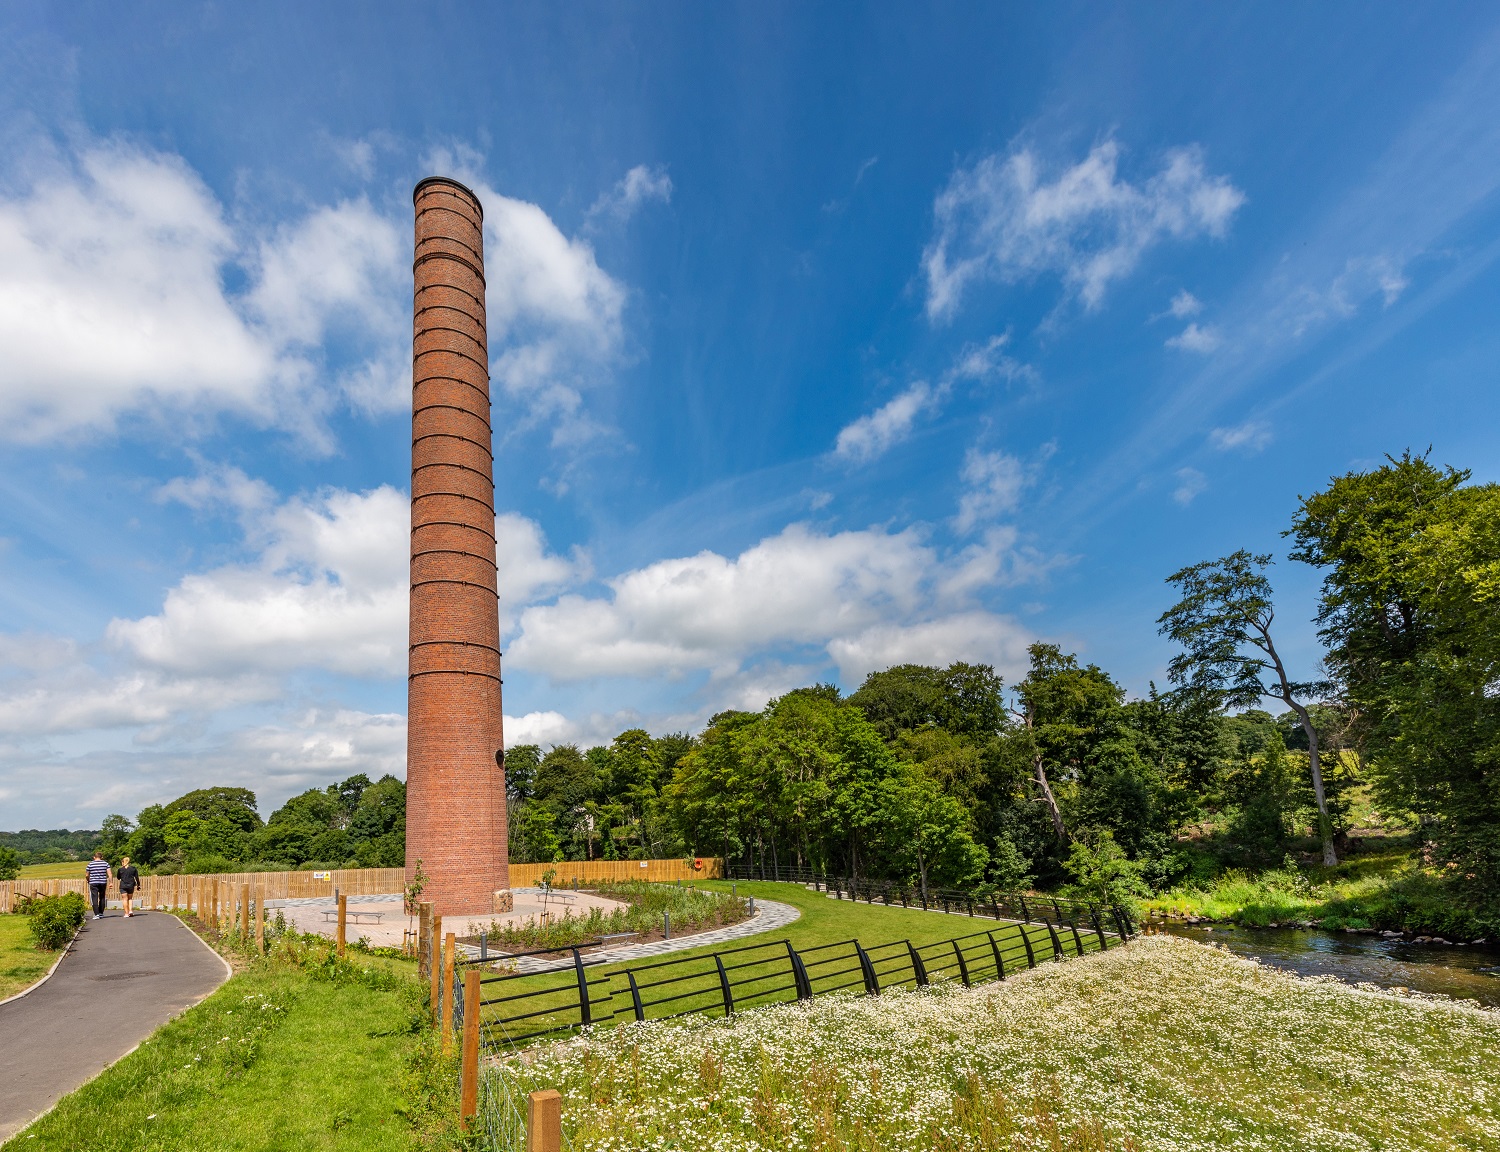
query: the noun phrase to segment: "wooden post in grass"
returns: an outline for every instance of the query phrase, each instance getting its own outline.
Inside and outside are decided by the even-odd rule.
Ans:
[[[441,962],[442,916],[434,911],[430,922],[431,926],[429,947],[430,963],[430,1009],[433,1020],[437,1021],[440,1011]]]
[[[478,1057],[480,1034],[480,983],[481,975],[478,968],[470,968],[464,975],[464,999],[465,1003],[461,1059],[461,1127],[465,1132],[469,1131],[477,1113],[478,1095]]]
[[[346,952],[346,934],[347,896],[341,892],[337,898],[337,920],[336,947],[338,956],[343,957]]]
[[[454,1008],[454,973],[456,946],[455,933],[450,932],[445,935],[443,950],[441,1004],[442,1050],[445,1056],[451,1052]]]
[[[527,1105],[527,1125],[526,1152],[561,1152],[561,1140],[560,1093],[554,1089],[529,1093]]]
[[[241,896],[241,914],[240,918],[241,928],[241,938],[247,945],[250,938],[251,911],[250,906],[250,888],[249,883],[242,885]]]
[[[418,923],[416,947],[418,962],[418,980],[424,981],[430,978],[431,959],[430,948],[432,903],[423,901],[418,904]]]
[[[259,889],[256,894],[255,903],[256,908],[255,919],[256,924],[255,933],[257,954],[264,955],[265,951],[265,900],[264,889]]]

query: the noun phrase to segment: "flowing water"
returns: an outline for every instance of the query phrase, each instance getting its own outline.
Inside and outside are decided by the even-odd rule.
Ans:
[[[1360,934],[1286,928],[1250,928],[1218,924],[1209,926],[1171,925],[1170,933],[1198,941],[1222,945],[1230,951],[1300,975],[1330,975],[1351,984],[1366,983],[1471,999],[1490,1006],[1500,1006],[1500,950],[1490,946],[1421,944]]]

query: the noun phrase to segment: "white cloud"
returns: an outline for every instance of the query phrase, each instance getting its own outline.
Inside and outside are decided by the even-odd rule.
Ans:
[[[233,469],[168,484],[165,493],[200,507],[223,501],[238,510],[254,560],[186,576],[168,592],[160,613],[134,620],[116,619],[107,628],[108,639],[147,667],[184,675],[279,674],[308,667],[354,676],[389,676],[406,668],[410,508],[408,496],[386,485],[364,493],[333,490],[276,504],[264,488]],[[585,558],[564,559],[548,552],[538,525],[522,516],[505,512],[495,518],[502,629],[509,629],[519,608],[587,575]]]
[[[1214,428],[1210,435],[1210,441],[1215,448],[1223,451],[1241,449],[1254,453],[1261,451],[1270,443],[1272,436],[1270,427],[1263,422],[1251,421],[1231,428]]]
[[[832,657],[834,642],[857,642],[872,629],[885,629],[882,636],[915,627],[927,628],[957,612],[980,612],[969,597],[971,584],[945,585],[972,556],[946,562],[911,529],[894,534],[878,529],[824,535],[796,523],[732,559],[711,552],[657,562],[608,580],[609,596],[562,595],[555,604],[529,607],[521,615],[521,633],[508,651],[512,666],[563,681],[610,677],[678,676],[705,671],[718,678],[738,675],[746,663],[791,647],[823,648]],[[995,617],[994,634],[1017,627],[1005,617]]]
[[[1222,341],[1217,331],[1207,327],[1201,327],[1196,323],[1190,323],[1180,334],[1165,341],[1167,346],[1198,353],[1207,354],[1218,348]]]
[[[69,156],[21,161],[23,190],[0,198],[0,345],[7,350],[0,367],[0,416],[9,439],[36,441],[85,430],[108,430],[126,413],[237,413],[261,423],[297,429],[313,443],[327,444],[318,420],[339,387],[321,381],[319,343],[331,330],[351,339],[347,390],[363,403],[390,403],[365,381],[390,374],[379,366],[399,359],[401,264],[396,229],[362,200],[320,209],[264,238],[248,237],[230,225],[216,197],[181,158],[117,143],[94,143]],[[241,297],[225,289],[226,273],[238,268],[250,275],[250,289]]]
[[[1087,158],[1049,180],[1038,157],[1028,149],[986,157],[973,167],[956,171],[934,205],[936,230],[923,256],[929,318],[935,322],[952,317],[969,285],[986,280],[1015,282],[1045,273],[1058,274],[1089,310],[1098,307],[1110,283],[1129,274],[1149,248],[1163,240],[1222,235],[1246,197],[1224,177],[1208,175],[1196,147],[1170,151],[1161,170],[1138,186],[1118,177],[1119,145],[1108,140],[1094,148]]]
[[[487,304],[492,372],[507,394],[526,409],[529,424],[551,423],[555,445],[576,445],[595,437],[604,429],[586,414],[584,392],[603,383],[620,353],[625,289],[600,268],[588,242],[565,236],[540,206],[500,195],[482,186],[477,189],[485,208]]]
[[[1198,314],[1203,307],[1200,301],[1190,292],[1183,290],[1173,297],[1168,308],[1169,314],[1178,319],[1186,319]]]
[[[969,533],[977,523],[1016,509],[1021,493],[1029,482],[1027,470],[1019,459],[1002,451],[985,452],[971,447],[966,455],[962,477],[969,488],[961,496],[954,527],[961,534]]]
[[[843,428],[836,439],[834,456],[844,461],[859,464],[870,462],[909,437],[918,416],[939,412],[957,383],[964,380],[986,383],[994,379],[1036,381],[1036,369],[1003,352],[1010,338],[1008,333],[992,337],[985,344],[967,344],[935,387],[919,380],[877,410],[859,418]]]
[[[578,727],[560,712],[550,710],[531,712],[519,717],[504,716],[503,727],[505,746],[510,747],[522,744],[532,744],[546,746],[575,741],[577,737]]]
[[[917,382],[877,410],[858,419],[841,430],[837,438],[834,452],[839,459],[862,464],[881,455],[891,446],[907,438],[918,415],[931,408],[939,397],[925,382]]]
[[[1190,504],[1207,486],[1206,477],[1199,471],[1190,467],[1183,467],[1175,473],[1178,483],[1172,494],[1173,500],[1184,507]]]
[[[610,191],[601,195],[587,212],[587,222],[595,226],[600,220],[609,219],[619,223],[628,220],[642,204],[652,201],[670,203],[673,184],[665,168],[636,165]]]
[[[829,652],[838,665],[843,684],[855,686],[870,672],[906,662],[943,666],[955,661],[986,663],[1010,673],[1026,665],[1026,648],[1033,638],[1009,618],[977,611],[957,614],[909,626],[882,625],[869,628],[855,635],[830,641]]]

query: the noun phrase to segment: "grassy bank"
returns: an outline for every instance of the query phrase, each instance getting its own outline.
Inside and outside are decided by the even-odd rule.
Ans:
[[[804,1149],[813,1152],[886,1152],[914,1148],[959,1152],[999,1149],[1409,1149],[1500,1148],[1500,1069],[1491,1056],[1500,1039],[1500,1016],[1470,1007],[1370,994],[1336,984],[1304,981],[1186,941],[1156,936],[1087,960],[1038,968],[997,986],[834,998],[755,1011],[734,1019],[634,1025],[536,1051],[506,1068],[522,1090],[556,1086],[562,1091],[572,1149]]]
[[[1234,921],[1249,926],[1296,923],[1317,925],[1329,929],[1383,929],[1463,940],[1500,939],[1500,911],[1471,905],[1452,881],[1421,865],[1413,846],[1404,841],[1382,843],[1349,857],[1335,868],[1287,863],[1281,867],[1254,874],[1232,870],[1213,880],[1179,887],[1143,902],[1146,909],[1172,916]]]
[[[80,861],[24,865],[19,868],[18,880],[69,879],[83,879],[86,875],[86,862]]]
[[[374,958],[342,963],[329,960],[327,945],[287,937],[272,958],[251,962],[207,1000],[161,1028],[135,1051],[62,1100],[54,1110],[3,1146],[6,1152],[88,1149],[92,1152],[266,1152],[289,1148],[326,1152],[451,1147],[453,1070],[432,1051],[430,1030],[423,1030],[425,990],[416,985],[411,964]]]
[[[59,953],[38,950],[33,944],[26,917],[19,914],[2,914],[0,918],[0,999],[9,998],[42,978],[56,960]]]

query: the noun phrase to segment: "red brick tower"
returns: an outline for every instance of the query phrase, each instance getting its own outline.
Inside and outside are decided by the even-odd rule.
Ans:
[[[409,881],[419,859],[429,879],[423,895],[444,915],[486,915],[496,908],[496,894],[508,889],[508,876],[493,481],[481,206],[473,191],[447,178],[428,178],[415,187],[412,500],[406,861]]]

